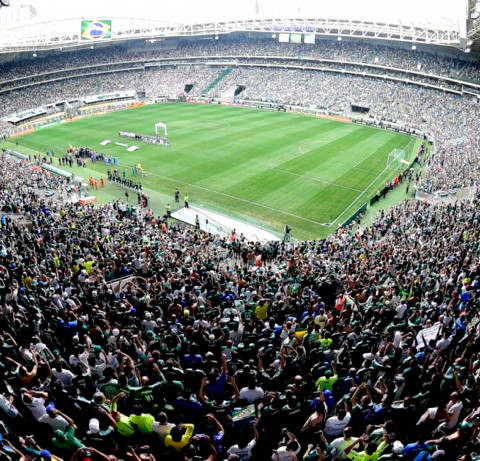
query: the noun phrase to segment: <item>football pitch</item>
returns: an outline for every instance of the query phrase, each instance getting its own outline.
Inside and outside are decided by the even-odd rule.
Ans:
[[[144,191],[150,196],[154,211],[164,214],[167,202],[175,211],[174,191],[177,186],[183,195],[188,193],[191,205],[200,206],[278,232],[287,224],[292,228],[292,236],[301,239],[312,239],[326,236],[373,196],[396,172],[387,165],[388,154],[394,150],[407,148],[410,156],[417,152],[421,141],[406,135],[374,128],[295,114],[224,106],[180,103],[160,103],[84,119],[43,129],[2,144],[23,153],[44,152],[50,148],[58,158],[69,145],[82,146],[118,157],[120,174],[127,168],[127,178],[141,181]],[[154,124],[160,121],[167,125],[170,147],[154,146],[118,136],[118,130],[148,134],[154,134]],[[73,168],[74,172],[88,181],[89,174],[99,179],[111,166],[87,161],[87,168]],[[124,190],[109,183],[98,195],[101,201],[124,197]],[[142,163],[147,177],[132,176],[132,165]],[[140,147],[136,152],[127,152],[125,147],[114,145],[116,141]],[[112,142],[104,147],[99,144],[108,139]]]

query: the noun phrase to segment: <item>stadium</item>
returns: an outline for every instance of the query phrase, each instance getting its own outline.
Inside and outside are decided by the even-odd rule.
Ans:
[[[475,0],[338,0],[334,2],[307,0],[217,0],[165,2],[26,0],[0,0],[0,457],[6,461],[268,460],[369,461],[480,460],[480,232],[478,183],[480,168],[480,3]]]

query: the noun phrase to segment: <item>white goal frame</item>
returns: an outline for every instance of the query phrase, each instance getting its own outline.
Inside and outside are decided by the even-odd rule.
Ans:
[[[158,121],[155,125],[155,133],[158,137],[158,129],[161,128],[162,128],[164,132],[164,136],[166,136],[168,135],[167,131],[167,127],[165,123],[159,122]]]

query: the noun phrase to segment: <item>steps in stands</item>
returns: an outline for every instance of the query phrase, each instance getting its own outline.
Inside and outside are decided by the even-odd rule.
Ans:
[[[241,85],[236,84],[231,87],[229,87],[226,91],[222,92],[221,97],[222,100],[227,100],[231,102],[233,102],[238,95],[242,93],[245,89],[246,87],[243,85]]]
[[[206,94],[210,91],[221,81],[232,71],[232,67],[228,67],[222,71],[209,85],[207,88],[202,91],[202,94]]]

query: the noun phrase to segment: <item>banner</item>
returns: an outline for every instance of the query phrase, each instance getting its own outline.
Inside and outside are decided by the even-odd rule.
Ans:
[[[298,44],[302,43],[302,34],[295,33],[291,33],[293,34],[290,34],[290,43],[293,43]]]
[[[438,324],[428,328],[426,328],[420,331],[417,336],[418,347],[421,348],[425,347],[425,345],[424,341],[428,344],[429,340],[436,339],[440,330],[441,326],[442,325]]]

